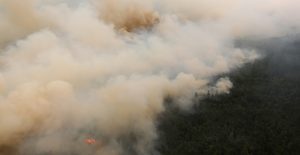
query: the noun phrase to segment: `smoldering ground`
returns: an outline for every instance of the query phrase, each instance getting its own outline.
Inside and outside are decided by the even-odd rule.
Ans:
[[[224,2],[203,0],[174,1],[166,0],[159,1],[153,0],[142,1],[134,0],[92,0],[88,1],[48,0],[0,0],[0,41],[1,53],[0,62],[1,66],[0,83],[0,153],[5,154],[90,154],[112,155],[125,154],[158,154],[154,148],[154,143],[157,138],[155,121],[158,115],[165,110],[164,103],[165,98],[171,97],[175,105],[185,110],[189,109],[192,103],[191,99],[196,91],[200,96],[212,90],[216,93],[228,93],[233,85],[228,78],[222,77],[212,86],[207,85],[215,75],[227,72],[259,57],[259,53],[254,50],[235,46],[235,40],[242,38],[251,38],[255,39],[285,36],[299,31],[299,17],[293,16],[299,8],[299,2],[291,0],[269,0],[262,2],[257,1],[233,0]],[[94,137],[98,142],[94,145],[88,145],[84,143],[84,138]]]

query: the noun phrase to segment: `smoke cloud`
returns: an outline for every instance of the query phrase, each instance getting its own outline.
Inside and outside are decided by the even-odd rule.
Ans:
[[[253,39],[279,37],[299,32],[300,24],[300,17],[296,16],[300,6],[300,2],[293,0],[267,0],[263,1],[231,0],[222,1],[216,0],[147,0],[143,1],[135,0],[80,0],[76,1],[66,0],[0,0],[0,154],[20,154],[24,155],[43,154],[80,154],[117,155],[136,154],[141,155],[158,154],[153,147],[157,137],[155,121],[158,115],[165,110],[164,103],[165,99],[171,97],[177,107],[188,110],[191,106],[194,94],[205,95],[209,89],[213,94],[228,93],[233,86],[229,78],[223,77],[216,81],[214,87],[209,84],[214,76],[227,72],[259,57],[257,52],[248,48],[235,47],[235,41],[240,39],[249,38]],[[92,145],[84,143],[85,138],[95,138],[96,143]]]

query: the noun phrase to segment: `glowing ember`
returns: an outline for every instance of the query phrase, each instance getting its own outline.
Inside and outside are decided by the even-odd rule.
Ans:
[[[85,138],[85,143],[91,145],[96,143],[96,140],[93,138],[87,138],[86,140]]]

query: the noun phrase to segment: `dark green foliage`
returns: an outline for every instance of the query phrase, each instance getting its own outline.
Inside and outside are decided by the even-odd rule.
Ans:
[[[208,96],[198,102],[190,113],[183,112],[175,108],[171,108],[161,116],[158,127],[160,135],[157,148],[163,155],[199,155],[203,154],[216,155],[296,155],[300,154],[300,44],[294,41],[292,45],[281,48],[273,47],[266,50],[273,50],[273,53],[268,53],[266,57],[253,63],[250,63],[228,75],[233,83],[234,87],[229,95]]]

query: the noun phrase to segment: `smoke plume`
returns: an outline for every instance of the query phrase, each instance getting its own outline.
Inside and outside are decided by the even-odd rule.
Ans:
[[[257,52],[249,48],[235,47],[235,41],[240,39],[249,38],[256,39],[286,36],[300,30],[300,19],[297,15],[300,4],[297,0],[267,0],[263,1],[231,0],[222,1],[216,0],[148,0],[143,1],[135,0],[52,0],[0,0],[0,154],[20,154],[24,155],[45,154],[80,154],[117,155],[136,154],[140,155],[159,154],[154,148],[154,144],[157,137],[155,121],[158,115],[165,110],[164,104],[165,98],[172,98],[174,104],[183,109],[187,110],[191,107],[194,94],[205,95],[209,89],[215,93],[229,93],[233,85],[227,77],[223,77],[216,81],[214,87],[209,84],[214,76],[227,72],[259,57]],[[95,139],[96,143],[92,145],[84,143],[85,139],[91,137]]]

